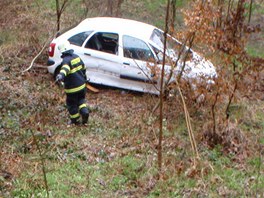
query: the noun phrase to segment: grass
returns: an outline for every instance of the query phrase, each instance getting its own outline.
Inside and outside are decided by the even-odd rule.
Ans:
[[[264,53],[263,50],[260,49],[263,47],[263,44],[258,44],[254,43],[256,44],[250,44],[248,45],[246,50],[251,56],[256,57],[262,58],[264,57]]]
[[[220,195],[231,197],[251,196],[258,192],[259,196],[264,182],[261,174],[264,168],[257,153],[244,164],[233,162],[233,155],[225,155],[222,151],[222,147],[218,146],[213,149],[209,149],[199,144],[203,164],[202,168],[192,169],[192,154],[187,135],[183,124],[171,131],[168,127],[170,120],[165,123],[164,150],[163,158],[164,162],[164,171],[162,179],[157,180],[157,161],[154,133],[144,129],[145,123],[130,130],[128,124],[133,122],[133,117],[128,118],[124,126],[115,125],[124,117],[113,112],[111,121],[102,119],[109,114],[110,103],[104,109],[93,111],[88,128],[79,127],[71,128],[65,128],[65,114],[61,112],[62,117],[56,125],[39,126],[39,132],[35,131],[45,157],[45,165],[48,182],[50,197],[131,197],[135,196],[142,197],[180,197],[184,196],[193,197],[216,197]],[[4,145],[9,145],[15,152],[14,154],[22,157],[23,161],[12,183],[12,189],[9,197],[45,197],[46,195],[39,156],[29,132],[23,129],[16,129],[20,136],[8,136],[12,139],[4,141]],[[263,130],[263,117],[262,119],[260,110],[251,118],[255,123],[250,123],[247,129],[250,134]],[[233,105],[231,109],[232,115],[237,118],[247,115],[249,111],[254,111],[254,106],[246,108],[249,104],[244,105]],[[3,120],[5,125],[13,129],[12,113]],[[156,121],[146,117],[148,127],[152,128]],[[53,134],[50,138],[45,135],[48,130]],[[122,100],[126,100],[130,96],[123,96]],[[136,98],[135,105],[142,98]],[[263,136],[259,141],[263,144]],[[7,181],[2,178],[5,186]],[[180,118],[177,123],[183,123]],[[262,126],[261,129],[253,126]],[[255,136],[261,138],[261,134]],[[24,149],[25,144],[29,145]]]
[[[91,118],[91,124],[88,129],[80,127],[72,128],[66,130],[59,125],[56,127],[47,126],[42,128],[43,131],[52,130],[55,136],[38,139],[45,157],[46,171],[48,182],[50,197],[127,197],[131,196],[158,197],[167,197],[198,196],[211,197],[220,195],[232,197],[237,196],[253,195],[258,190],[259,195],[262,192],[260,186],[264,185],[263,177],[259,177],[260,171],[264,168],[258,156],[248,159],[247,164],[237,168],[239,164],[232,162],[232,155],[228,156],[223,154],[221,145],[211,150],[200,150],[204,162],[209,161],[200,169],[192,169],[191,167],[188,141],[181,137],[183,134],[166,133],[164,144],[164,173],[161,180],[156,179],[158,171],[156,167],[156,159],[155,150],[147,145],[142,137],[147,135],[141,134],[136,130],[136,135],[140,137],[140,141],[131,136],[131,134],[126,132],[126,128],[110,129],[107,125],[113,125],[112,121],[104,126],[103,122],[95,121],[97,115]],[[46,195],[39,157],[37,152],[34,148],[34,143],[31,148],[24,155],[22,151],[17,154],[23,156],[24,165],[20,168],[22,172],[15,178],[10,196],[15,197],[45,197]],[[18,150],[30,138],[29,134],[25,132],[20,140],[21,144],[13,143]],[[181,139],[181,143],[174,139],[175,146],[166,145],[167,139],[174,138]],[[203,176],[198,172],[203,169]]]
[[[92,197],[102,197],[105,191],[113,195],[121,193],[121,194],[128,189],[136,188],[140,179],[146,177],[150,174],[151,170],[146,171],[145,168],[144,160],[138,159],[134,156],[130,155],[115,159],[110,162],[105,162],[104,159],[106,154],[101,149],[97,154],[99,158],[96,159],[98,163],[90,164],[84,159],[72,151],[68,150],[64,152],[64,158],[60,160],[48,160],[49,162],[47,173],[47,176],[51,197],[81,197],[85,197],[88,195]],[[41,173],[36,172],[27,171],[21,175],[21,180],[19,179],[14,183],[15,189],[12,193],[12,197],[23,197],[45,195],[45,189],[43,189],[42,178]],[[40,169],[39,164],[37,164],[38,166],[36,170]],[[32,163],[36,165],[36,162],[30,162]]]
[[[45,72],[35,69],[22,77],[20,71],[24,66],[14,60],[4,59],[5,63],[0,65],[1,71],[7,64],[11,70],[0,73],[0,87],[1,94],[0,99],[0,142],[1,146],[0,155],[0,197],[46,197],[46,192],[40,157],[36,145],[37,140],[45,160],[45,167],[50,197],[140,197],[152,198],[159,197],[254,197],[264,195],[262,186],[264,186],[262,145],[264,144],[264,136],[263,101],[248,100],[235,101],[230,107],[230,121],[238,128],[247,139],[247,146],[245,151],[249,153],[245,158],[234,152],[225,152],[223,145],[216,145],[211,149],[202,138],[204,131],[203,126],[208,120],[207,111],[202,105],[198,108],[189,105],[191,109],[190,114],[201,158],[198,164],[194,164],[192,151],[188,136],[184,115],[180,109],[180,101],[165,101],[165,108],[163,152],[163,165],[162,176],[158,180],[157,155],[158,125],[158,114],[149,114],[159,98],[148,95],[143,95],[131,93],[123,93],[119,90],[101,89],[99,94],[88,93],[88,101],[91,111],[91,115],[88,127],[67,127],[67,112],[64,105],[64,97],[59,88],[51,85],[51,77]],[[146,1],[140,0],[130,5],[127,0],[122,8],[126,10],[126,16],[148,22],[163,28],[165,1]],[[256,44],[248,49],[252,55],[262,56],[261,45]],[[4,41],[12,44],[11,37],[16,37],[3,30]],[[176,1],[180,7],[186,6],[186,1]],[[44,10],[54,5],[54,1],[49,1]],[[33,139],[30,130],[34,131],[36,140]],[[42,5],[43,1],[38,1],[38,5]],[[181,22],[181,15],[176,19]],[[12,175],[6,174],[2,171],[6,171]]]
[[[255,33],[251,36],[250,41],[247,46],[246,49],[246,50],[251,56],[256,57],[262,58],[264,57],[263,46],[263,42],[264,34],[263,28],[261,28],[262,20],[263,20],[262,17],[264,13],[264,9],[263,4],[264,3],[260,4],[253,3],[252,10],[252,15],[250,25],[253,27],[258,26],[256,25],[260,26],[260,30]],[[246,4],[246,9],[249,9],[249,4]],[[248,18],[247,19],[248,21]]]

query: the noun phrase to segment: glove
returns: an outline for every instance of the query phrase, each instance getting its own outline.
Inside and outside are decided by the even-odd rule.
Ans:
[[[62,74],[58,74],[56,77],[56,82],[60,82],[63,81],[63,77]]]

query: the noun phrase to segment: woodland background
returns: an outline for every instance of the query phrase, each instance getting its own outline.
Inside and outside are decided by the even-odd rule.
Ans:
[[[264,4],[263,0],[214,0],[208,1],[196,0],[192,1],[174,0],[100,0],[96,1],[86,0],[0,0],[0,146],[0,197],[264,197],[264,167],[263,163],[264,147],[264,70]],[[48,44],[57,31],[72,27],[85,18],[94,16],[116,16],[133,19],[152,24],[169,32],[213,62],[219,75],[215,85],[209,92],[201,86],[196,90],[204,96],[201,101],[185,82],[179,80],[179,85],[170,87],[175,94],[169,97],[165,94],[161,97],[99,86],[100,93],[88,92],[87,98],[91,114],[88,127],[67,127],[67,113],[64,102],[63,90],[54,84],[53,77],[47,73],[46,65]],[[29,71],[23,72],[31,65]]]

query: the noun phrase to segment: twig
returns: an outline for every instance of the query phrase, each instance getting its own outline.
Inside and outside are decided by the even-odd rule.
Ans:
[[[229,109],[232,101],[234,97],[235,93],[237,89],[237,85],[238,87],[237,82],[236,80],[235,85],[230,97],[229,98],[228,104],[225,111],[226,116],[226,120],[228,120],[230,115]]]
[[[59,5],[59,0],[56,0],[56,6],[57,20],[57,31],[61,30],[60,29],[60,21],[62,13],[63,13],[67,6],[66,5],[68,1],[69,0],[64,0],[61,7]]]
[[[194,40],[195,34],[194,32],[193,34],[188,37],[183,44],[179,52],[176,62],[174,64],[173,61],[170,59],[169,58],[170,64],[171,66],[172,64],[172,69],[171,69],[167,79],[166,80],[165,84],[164,82],[163,90],[165,90],[168,86],[172,77],[173,73],[173,71],[177,66],[179,61],[180,61],[182,54],[183,54],[186,47],[186,44],[189,40],[190,45],[186,51],[187,54],[185,56],[183,61],[183,65],[179,73],[178,77],[178,81],[180,80],[183,72],[185,68],[185,65],[188,54],[190,51]],[[156,111],[160,104],[160,99],[153,108],[152,110],[152,114]],[[192,38],[189,38],[190,37]]]
[[[49,198],[49,189],[46,175],[45,164],[45,160],[42,153],[37,139],[33,131],[31,129],[30,131],[31,133],[34,141],[36,145],[37,149],[38,150],[41,161],[43,176],[44,177],[45,189],[47,194],[47,198]]]
[[[30,66],[26,69],[23,71],[21,72],[24,73],[28,71],[32,68],[35,61],[42,53],[48,43],[52,37],[51,37],[47,39],[44,44],[40,52],[35,56],[31,62]]]
[[[174,70],[176,66],[177,68],[178,62],[179,62],[183,52],[186,46],[187,40],[189,39],[186,39],[179,52],[176,62],[174,64],[173,61],[170,59],[169,58],[170,64],[172,67],[168,76],[168,78],[167,78],[165,83],[164,84],[163,90],[165,90],[168,86],[172,77],[173,73],[173,69]],[[160,104],[160,99],[153,108],[151,113],[154,114],[154,113],[158,108]],[[180,76],[183,71],[185,66],[181,67]],[[185,59],[184,61],[186,61]],[[185,63],[183,64],[185,65]]]
[[[248,25],[251,21],[252,12],[253,8],[252,10],[253,3],[253,0],[250,0],[249,12],[248,23]]]
[[[215,96],[215,99],[213,104],[211,108],[213,121],[213,131],[215,135],[216,132],[216,123],[215,112],[215,108],[219,95],[218,91]]]
[[[186,105],[185,100],[182,93],[181,89],[177,80],[176,78],[176,82],[179,93],[183,104],[185,116],[186,123],[189,136],[192,148],[194,153],[196,157],[197,158],[195,159],[194,160],[195,164],[197,159],[199,159],[199,154],[197,149],[197,145],[194,137],[193,130],[191,125],[189,113]]]
[[[178,76],[178,82],[181,80],[183,73],[185,69],[186,63],[188,56],[189,53],[192,47],[195,37],[196,33],[195,35],[195,32],[192,32],[188,37],[188,39],[187,39],[185,44],[189,41],[190,46],[188,46],[188,50],[186,52],[185,57],[184,55],[183,65],[181,69],[180,74]],[[183,49],[184,51],[185,47],[185,45]]]
[[[261,155],[262,151],[262,147],[260,141],[259,142],[259,158],[258,156],[259,160],[259,161],[257,169],[258,173],[257,171],[256,186],[256,196],[254,197],[258,197],[259,187],[259,181],[261,173],[262,158],[262,153]]]
[[[169,9],[170,1],[168,0],[167,2],[167,6],[165,22],[164,41],[164,46],[163,57],[161,74],[160,87],[160,95],[159,99],[160,103],[159,108],[160,112],[159,113],[159,134],[158,153],[158,167],[160,172],[159,177],[159,178],[161,177],[162,167],[162,149],[163,131],[163,97],[164,93],[163,88],[164,76],[165,70],[164,72],[166,58],[165,56],[166,52],[167,38],[168,29],[168,25]]]

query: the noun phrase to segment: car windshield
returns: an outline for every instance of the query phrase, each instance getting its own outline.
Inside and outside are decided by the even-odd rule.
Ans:
[[[173,59],[173,60],[177,60],[178,55],[183,51],[185,53],[181,53],[181,59],[183,59],[187,53],[188,51],[188,55],[187,60],[191,58],[192,56],[191,50],[188,50],[187,46],[186,48],[185,46],[183,50],[183,44],[182,44],[174,38],[172,36],[168,35],[167,38],[167,44],[166,55]],[[150,39],[152,42],[152,46],[157,49],[153,50],[157,53],[162,52],[163,54],[164,44],[164,32],[158,29],[154,29],[150,38]]]

